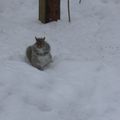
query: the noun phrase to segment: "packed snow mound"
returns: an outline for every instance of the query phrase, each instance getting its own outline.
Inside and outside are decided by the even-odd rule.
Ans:
[[[26,120],[26,119],[37,120],[41,119],[48,120],[58,119],[59,120],[63,119],[64,120],[71,120],[75,119],[77,120],[81,119],[92,120],[106,120],[113,119],[119,117],[119,113],[120,109],[119,104],[120,106],[119,95],[120,91],[119,86],[120,82],[119,80],[120,76],[115,70],[115,69],[104,64],[92,62],[79,63],[78,61],[74,62],[68,61],[63,61],[52,70],[49,69],[44,72],[42,71],[38,71],[35,67],[35,69],[31,68],[28,64],[17,62],[8,61],[8,62],[2,64],[0,70],[1,75],[0,76],[0,94],[1,92],[0,99],[0,119],[10,120],[17,120],[21,119]]]

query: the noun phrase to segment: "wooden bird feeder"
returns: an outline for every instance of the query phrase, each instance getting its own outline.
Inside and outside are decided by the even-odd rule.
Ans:
[[[52,21],[56,21],[60,19],[60,0],[39,0],[39,20],[43,23],[47,23]]]

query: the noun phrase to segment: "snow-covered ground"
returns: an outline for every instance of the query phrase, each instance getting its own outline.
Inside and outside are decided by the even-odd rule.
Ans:
[[[53,22],[45,25],[37,20],[38,14],[38,0],[0,0],[0,120],[119,120],[120,118],[120,0],[82,0],[82,4],[78,4],[80,0],[71,0],[71,16],[72,22],[68,24],[67,11],[67,0],[61,0],[61,20],[57,22]],[[28,64],[25,58],[25,51],[28,45],[34,44],[34,36],[46,36],[47,40],[50,44],[52,49],[52,54],[54,59],[52,64],[44,71],[40,71]]]

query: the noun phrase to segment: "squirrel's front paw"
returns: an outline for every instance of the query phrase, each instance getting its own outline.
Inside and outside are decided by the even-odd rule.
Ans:
[[[36,68],[42,71],[44,71],[44,68],[42,67],[38,67]]]

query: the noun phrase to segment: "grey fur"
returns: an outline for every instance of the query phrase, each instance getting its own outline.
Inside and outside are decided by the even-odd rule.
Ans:
[[[34,44],[30,46],[28,46],[28,48],[26,50],[26,55],[28,59],[32,66],[33,66],[41,70],[45,70],[44,69],[51,61],[52,63],[52,56],[50,52],[51,49],[49,44],[45,41],[44,40],[45,43],[43,47],[42,48],[38,48],[36,44]]]

